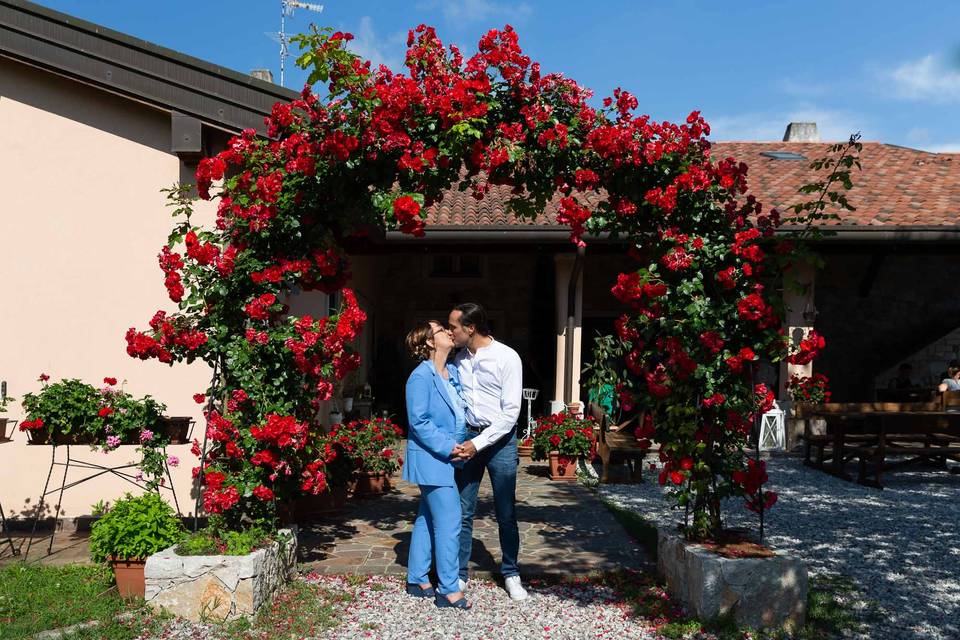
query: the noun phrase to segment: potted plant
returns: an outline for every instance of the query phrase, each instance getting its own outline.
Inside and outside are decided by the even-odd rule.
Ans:
[[[66,379],[48,385],[49,376],[42,374],[38,379],[43,386],[39,393],[28,393],[23,396],[22,405],[27,414],[27,419],[20,424],[20,430],[27,432],[30,444],[44,444],[51,442],[58,444],[90,444],[94,442],[95,420],[102,422],[102,418],[98,415],[102,407],[100,395],[94,387],[77,379]]]
[[[350,492],[349,486],[357,484],[354,478],[355,463],[338,441],[332,442],[328,436],[318,442],[318,447],[329,446],[329,453],[326,458],[325,471],[325,486],[317,493],[307,492],[297,497],[292,503],[292,507],[289,511],[289,517],[281,517],[281,522],[285,524],[295,522],[301,524],[315,521],[318,515],[339,509],[345,506]]]
[[[7,410],[7,404],[15,400],[12,396],[7,396],[5,393],[5,386],[4,384],[3,395],[0,395],[0,442],[9,441],[12,435],[12,427],[15,422],[1,415]],[[7,430],[10,423],[11,431],[8,435]]]
[[[787,385],[787,390],[796,406],[796,417],[801,418],[806,418],[807,413],[811,407],[829,402],[831,397],[831,393],[828,388],[829,379],[824,375],[816,373],[811,376],[792,375]],[[826,435],[826,421],[822,418],[810,418],[811,422],[810,427],[811,435]]]
[[[527,437],[520,440],[517,447],[518,451],[518,456],[522,458],[530,458],[532,454],[533,450],[533,437]]]
[[[351,421],[345,425],[336,425],[329,435],[330,441],[338,443],[342,448],[345,454],[353,463],[355,484],[353,496],[380,495],[390,490],[390,477],[402,464],[402,460],[397,453],[403,431],[387,417]]]
[[[551,480],[576,480],[576,469],[579,458],[592,454],[595,448],[593,418],[582,418],[575,414],[566,412],[559,412],[539,420],[533,436],[533,450],[532,459],[537,460],[549,460],[550,464]]]
[[[185,536],[182,523],[168,503],[155,491],[138,496],[127,493],[110,508],[93,524],[90,539],[91,558],[96,562],[107,562],[112,566],[120,595],[124,597],[143,597],[145,590],[143,570],[147,557],[179,542]]]

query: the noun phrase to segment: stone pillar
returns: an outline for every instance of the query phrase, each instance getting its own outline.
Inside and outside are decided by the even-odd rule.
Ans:
[[[569,364],[565,362],[566,352],[568,304],[568,290],[576,255],[570,254],[556,254],[555,259],[556,276],[555,281],[556,311],[556,359],[555,386],[553,398],[550,403],[551,412],[562,411],[565,407],[563,394],[564,388],[565,366],[572,366],[574,372],[572,402],[581,401],[579,380],[581,367],[582,299],[583,293],[583,269],[577,281],[573,341],[573,362]]]

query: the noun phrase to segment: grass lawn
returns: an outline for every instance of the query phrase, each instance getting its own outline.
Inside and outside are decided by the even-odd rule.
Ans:
[[[71,640],[131,640],[143,635],[161,634],[163,626],[171,621],[170,616],[157,613],[138,600],[123,600],[116,594],[112,572],[108,567],[84,565],[49,566],[15,562],[0,567],[0,640],[27,638],[43,631],[93,623],[70,634]],[[275,640],[308,637],[336,624],[336,610],[350,596],[326,591],[317,585],[295,580],[278,593],[270,605],[263,608],[252,622],[242,619],[223,624],[211,619],[205,637],[217,640]]]
[[[40,632],[95,621],[97,626],[80,630],[69,637],[83,640],[94,639],[120,640],[133,638],[160,622],[156,616],[144,610],[140,604],[121,599],[113,587],[112,571],[108,567],[82,565],[50,566],[16,562],[0,566],[0,640],[29,637]],[[119,614],[130,613],[118,619]]]

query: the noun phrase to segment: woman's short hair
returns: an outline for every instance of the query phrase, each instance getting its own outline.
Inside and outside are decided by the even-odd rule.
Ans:
[[[405,345],[411,357],[416,360],[420,361],[429,359],[434,347],[427,343],[433,340],[433,330],[431,323],[443,327],[443,324],[435,320],[428,320],[426,321],[418,322],[405,338]]]

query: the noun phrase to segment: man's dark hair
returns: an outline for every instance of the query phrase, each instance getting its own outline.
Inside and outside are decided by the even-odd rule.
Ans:
[[[461,312],[460,324],[464,326],[474,326],[477,333],[483,336],[490,336],[490,328],[488,318],[485,310],[481,305],[474,303],[463,303],[454,307],[454,309]]]

